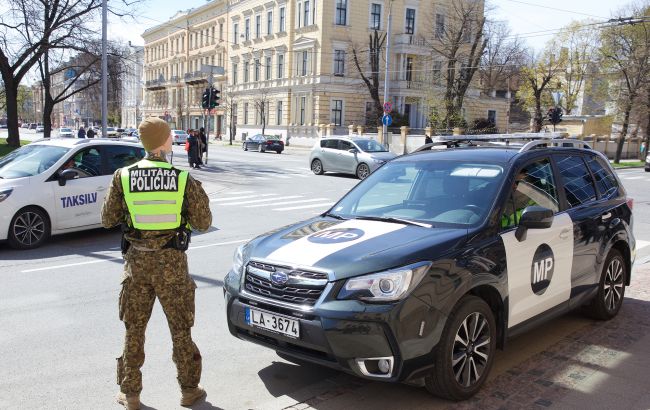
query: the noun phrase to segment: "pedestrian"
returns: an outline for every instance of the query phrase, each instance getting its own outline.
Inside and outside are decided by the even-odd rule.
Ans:
[[[200,169],[199,148],[200,150],[199,143],[199,139],[198,134],[196,130],[190,130],[189,134],[187,139],[189,147],[188,152],[188,161],[190,167],[196,169]]]
[[[116,398],[118,403],[130,410],[140,408],[140,393],[142,389],[142,375],[140,369],[144,363],[145,330],[157,297],[166,316],[173,344],[173,360],[177,369],[177,378],[181,391],[180,406],[190,406],[206,394],[200,383],[202,364],[201,355],[191,336],[195,312],[195,283],[189,275],[185,251],[189,245],[191,229],[206,231],[211,224],[212,218],[207,195],[199,182],[192,178],[187,171],[177,170],[165,160],[172,151],[171,131],[166,122],[156,117],[149,117],[139,125],[140,140],[147,153],[146,158],[130,166],[119,169],[115,172],[101,211],[102,223],[105,228],[122,225],[122,250],[125,266],[119,301],[119,318],[124,322],[126,331],[123,354],[117,360],[117,380],[120,390]]]
[[[199,131],[199,136],[201,143],[201,148],[200,155],[201,165],[203,165],[203,155],[207,152],[208,146],[207,133],[206,135],[205,130],[202,126]]]
[[[94,138],[95,136],[95,132],[91,125],[88,130],[86,134],[87,138]]]
[[[85,130],[83,126],[81,126],[78,131],[77,136],[79,138],[86,138],[86,134]]]
[[[426,135],[425,138],[425,144],[429,144],[433,143],[433,141],[431,137],[432,136]]]

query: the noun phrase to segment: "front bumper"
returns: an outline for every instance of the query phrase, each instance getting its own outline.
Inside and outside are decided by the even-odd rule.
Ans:
[[[446,317],[416,297],[410,296],[398,303],[388,304],[366,304],[361,302],[337,300],[325,294],[311,310],[290,309],[285,305],[236,290],[226,281],[224,292],[226,299],[228,328],[233,336],[273,349],[279,353],[346,372],[363,378],[395,382],[421,378],[432,366],[434,348],[440,338]],[[248,306],[297,319],[300,324],[300,339],[295,339],[250,325],[245,320],[245,310]],[[390,370],[387,374],[376,370],[377,359],[385,359],[390,362]],[[338,289],[336,285],[327,289]]]

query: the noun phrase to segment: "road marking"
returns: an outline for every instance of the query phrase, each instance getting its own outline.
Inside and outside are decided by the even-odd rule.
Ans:
[[[318,198],[314,199],[311,199],[295,201],[290,201],[278,202],[273,205],[290,205],[292,204],[303,203],[321,201],[325,201],[330,200],[327,198]],[[264,204],[260,205],[253,205],[245,206],[245,208],[252,208],[259,207],[268,206],[268,204]]]
[[[275,196],[278,194],[258,194],[256,195],[237,196],[233,197],[224,197],[211,199],[210,202],[222,202],[246,199],[264,197],[271,196]]]
[[[650,241],[636,240],[636,249],[637,251],[648,246],[650,246]]]
[[[268,202],[278,200],[278,198],[274,197],[272,198],[260,199],[256,200],[246,201],[240,201],[218,204],[222,206],[227,206],[242,205],[255,203]],[[301,195],[298,195],[294,196],[284,196],[280,199],[285,200],[283,199],[299,198],[304,197]]]
[[[51,266],[40,268],[30,269],[21,271],[21,273],[26,273],[49,270],[62,269],[71,267],[76,266],[80,266],[99,263],[117,261],[121,261],[124,259],[121,257],[117,258],[113,258],[80,262],[61,265]],[[205,248],[217,246],[221,246],[240,243],[247,242],[251,239],[242,239],[244,240],[239,240],[223,242],[205,245],[193,246],[188,249],[188,251]]]
[[[331,207],[334,203],[335,202],[329,202],[327,203],[323,203],[307,205],[293,207],[277,208],[272,210],[275,211],[281,211],[296,210],[300,209],[313,208],[320,207],[327,208]]]
[[[274,175],[274,178],[288,179],[292,177],[286,175],[282,175],[278,174],[279,175]]]
[[[304,178],[309,178],[310,176],[311,175],[303,174],[290,174],[293,176]]]
[[[235,192],[229,192],[226,194],[231,195],[235,195],[250,194],[255,192],[253,191],[239,191]]]

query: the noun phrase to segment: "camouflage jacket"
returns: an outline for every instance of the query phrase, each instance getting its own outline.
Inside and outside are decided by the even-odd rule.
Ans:
[[[211,226],[212,216],[209,204],[209,199],[200,182],[189,176],[186,184],[182,215],[192,228],[201,231],[205,231]],[[124,195],[121,179],[121,168],[114,173],[111,184],[104,201],[101,212],[102,224],[105,228],[110,228],[125,222],[130,218]],[[126,238],[137,250],[159,250],[176,234],[173,230],[164,230],[162,231],[131,231],[126,234]],[[161,157],[150,155],[146,158],[153,161],[166,161]]]

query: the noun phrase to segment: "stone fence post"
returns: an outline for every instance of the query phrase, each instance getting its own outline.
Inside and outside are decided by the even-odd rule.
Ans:
[[[409,127],[405,126],[401,126],[400,129],[401,136],[401,140],[403,145],[403,154],[407,154],[407,140],[409,129]]]
[[[348,126],[349,134],[349,135],[353,135],[355,130],[355,126],[356,125],[352,124]]]
[[[365,131],[365,127],[363,125],[359,125],[358,127],[357,125],[357,132],[359,136],[363,136]]]

